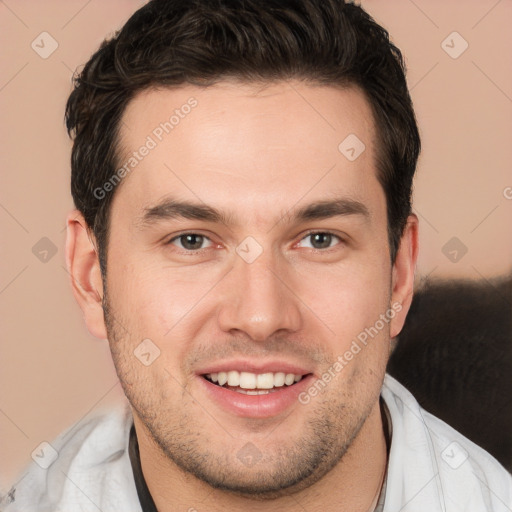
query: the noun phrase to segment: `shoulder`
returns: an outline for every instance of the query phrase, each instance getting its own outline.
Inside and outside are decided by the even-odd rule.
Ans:
[[[387,490],[390,496],[390,505],[394,500],[401,500],[400,506],[404,506],[408,497],[411,510],[429,504],[430,510],[507,511],[512,508],[512,476],[495,458],[440,419],[423,409],[410,392],[391,376],[386,375],[381,394],[389,410],[392,424],[392,439],[388,472],[388,481]]]
[[[6,497],[5,512],[55,511],[60,510],[68,512],[91,510],[114,510],[109,503],[115,497],[136,495],[128,452],[129,431],[133,421],[130,408],[128,403],[123,403],[108,411],[99,413],[78,422],[63,432],[54,441],[41,443],[32,455],[33,460],[18,477],[17,482],[11,489]],[[133,507],[134,512],[141,509]]]

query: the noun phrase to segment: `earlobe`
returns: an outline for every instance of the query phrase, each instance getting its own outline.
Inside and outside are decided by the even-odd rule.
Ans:
[[[67,269],[71,277],[71,282],[73,293],[83,313],[88,330],[94,336],[101,339],[107,339],[102,303],[103,295],[103,288],[101,272],[97,250],[94,244],[93,236],[90,232],[83,216],[78,210],[74,210],[67,215],[66,259]]]
[[[418,232],[418,218],[415,214],[411,214],[408,218],[406,226],[403,233],[392,271],[392,289],[391,304],[398,312],[390,323],[390,337],[393,338],[398,335],[402,329],[412,301],[413,294],[414,280],[419,247]]]

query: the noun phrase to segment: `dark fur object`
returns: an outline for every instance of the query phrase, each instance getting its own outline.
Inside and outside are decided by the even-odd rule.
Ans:
[[[407,320],[388,364],[388,372],[412,392],[423,408],[437,416],[489,452],[512,472],[512,276],[494,281],[437,280],[429,282],[415,294]]]

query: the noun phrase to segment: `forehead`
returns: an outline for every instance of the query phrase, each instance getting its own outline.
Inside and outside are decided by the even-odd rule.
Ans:
[[[284,210],[306,197],[316,199],[331,195],[343,195],[358,199],[368,198],[377,183],[374,166],[375,131],[371,109],[362,92],[355,88],[345,89],[294,82],[281,82],[263,85],[223,82],[209,87],[186,86],[172,89],[151,89],[138,94],[129,104],[122,118],[119,143],[119,166],[127,171],[114,198],[114,203],[122,203],[134,213],[170,194],[178,198],[205,202],[213,206],[222,205],[233,211],[243,209],[257,217],[277,208]]]

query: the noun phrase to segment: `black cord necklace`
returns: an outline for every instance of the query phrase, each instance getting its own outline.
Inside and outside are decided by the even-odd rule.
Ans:
[[[134,426],[132,423],[129,439],[129,455],[133,472],[137,492],[142,509],[143,512],[158,512],[155,504],[148,488],[142,472],[138,442]]]

